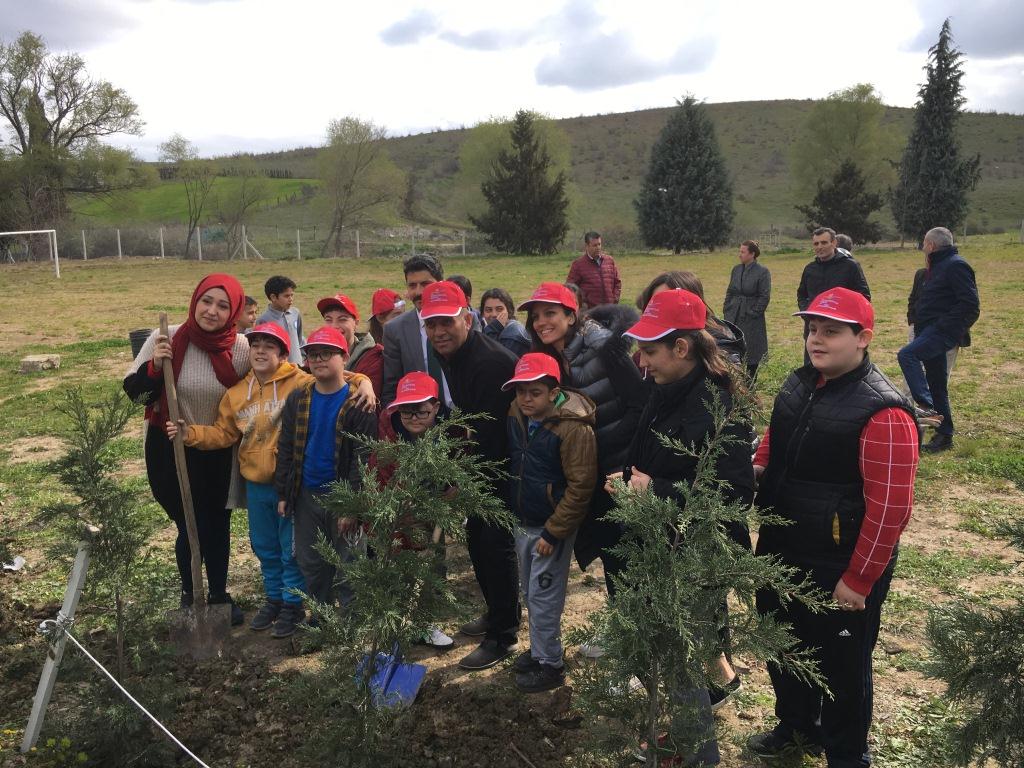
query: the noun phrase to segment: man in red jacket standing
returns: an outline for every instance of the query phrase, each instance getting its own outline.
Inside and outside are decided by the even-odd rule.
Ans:
[[[614,259],[602,251],[602,239],[600,234],[591,230],[584,235],[585,247],[584,254],[572,262],[566,281],[578,285],[584,300],[585,308],[608,304],[618,304],[621,292],[621,279]]]

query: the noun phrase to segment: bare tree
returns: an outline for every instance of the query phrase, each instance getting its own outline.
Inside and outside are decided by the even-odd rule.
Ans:
[[[333,245],[334,256],[341,254],[341,237],[344,226],[351,226],[365,220],[372,211],[385,204],[397,201],[405,191],[404,175],[387,156],[383,144],[386,134],[385,128],[352,116],[329,122],[327,133],[327,145],[318,155],[318,167],[323,189],[330,211],[331,223],[322,251],[324,256]]]
[[[250,212],[267,197],[268,189],[267,181],[250,157],[233,158],[234,168],[233,174],[237,176],[237,181],[226,187],[224,191],[215,195],[215,206],[219,220],[227,226],[228,253],[233,258],[242,242],[241,228],[248,220]]]
[[[211,161],[200,159],[196,146],[180,134],[175,134],[159,146],[159,159],[175,164],[177,177],[181,180],[185,188],[187,202],[188,232],[186,242],[186,259],[190,253],[192,238],[200,222],[216,177],[216,167]]]

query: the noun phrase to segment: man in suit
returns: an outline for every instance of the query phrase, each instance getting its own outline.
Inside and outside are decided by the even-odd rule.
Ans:
[[[436,354],[427,342],[427,338],[420,314],[422,295],[427,286],[443,280],[443,269],[439,261],[431,255],[419,254],[407,258],[403,265],[406,284],[406,297],[414,306],[415,312],[407,312],[384,325],[383,377],[381,403],[385,406],[395,400],[398,379],[413,371],[427,372],[438,381],[439,389],[444,407],[448,409],[452,407],[451,393]]]

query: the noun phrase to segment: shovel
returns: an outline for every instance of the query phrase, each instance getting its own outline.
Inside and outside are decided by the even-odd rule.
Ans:
[[[397,642],[390,653],[379,652],[373,665],[370,688],[374,706],[380,708],[407,708],[413,704],[427,672],[426,666],[403,662]],[[362,658],[357,667],[356,674],[357,681],[361,682],[369,664],[369,654]]]
[[[201,554],[189,480],[187,472],[183,431],[179,429],[173,441],[173,447],[176,472],[191,554],[191,571],[194,601],[192,607],[170,612],[170,637],[181,653],[187,654],[197,661],[221,655],[224,638],[230,635],[231,623],[230,604],[208,605],[202,571]],[[173,367],[167,359],[163,367],[164,385],[169,412],[168,419],[177,425],[180,417]],[[169,337],[167,313],[160,313],[160,331],[163,336]]]

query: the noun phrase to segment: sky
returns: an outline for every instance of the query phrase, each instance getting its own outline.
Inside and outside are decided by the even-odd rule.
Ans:
[[[52,51],[77,51],[85,60],[90,75],[124,89],[138,104],[145,135],[115,137],[110,143],[135,150],[142,159],[156,160],[159,144],[177,132],[194,142],[204,156],[322,145],[329,120],[350,115],[383,125],[392,136],[461,127],[526,107],[558,118],[670,106],[687,93],[707,102],[818,98],[860,82],[872,82],[888,105],[911,107],[924,77],[927,49],[936,41],[943,19],[950,16],[956,45],[967,55],[964,82],[968,110],[1024,113],[1024,3],[1020,0],[863,0],[841,3],[747,0],[619,0],[523,0],[500,4],[477,0],[394,0],[373,3],[313,0],[0,0],[0,40],[10,42],[27,29],[43,36]]]

